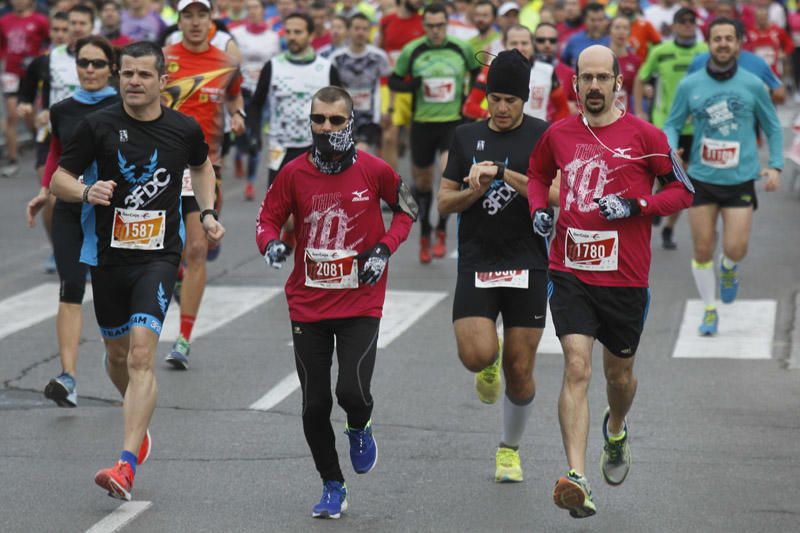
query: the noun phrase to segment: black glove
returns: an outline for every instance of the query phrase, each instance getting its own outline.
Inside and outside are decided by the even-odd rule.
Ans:
[[[533,219],[533,225],[534,233],[542,237],[547,238],[549,237],[552,231],[554,223],[554,214],[553,209],[548,207],[547,209],[539,208],[534,212]]]
[[[363,284],[374,285],[380,280],[386,268],[390,254],[388,246],[382,243],[378,243],[371,249],[357,256],[359,267],[359,282]]]
[[[268,243],[264,257],[266,263],[270,266],[276,269],[280,269],[283,265],[288,257],[292,252],[292,248],[288,246],[285,242],[275,239],[273,239]]]
[[[614,194],[610,194],[594,201],[599,205],[601,215],[608,220],[615,220],[627,218],[638,215],[641,210],[640,206],[636,200],[623,198]]]

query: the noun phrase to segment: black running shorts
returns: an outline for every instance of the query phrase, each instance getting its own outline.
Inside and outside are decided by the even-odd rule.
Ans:
[[[527,289],[502,287],[494,288],[475,288],[475,272],[458,272],[452,315],[454,323],[458,319],[470,317],[485,317],[494,321],[502,314],[504,328],[516,327],[535,328],[544,328],[547,309],[547,275],[545,271],[529,270],[529,285]]]
[[[587,285],[570,273],[550,270],[552,293],[550,297],[550,308],[556,333],[559,338],[571,334],[581,334],[596,338],[614,355],[624,358],[631,357],[636,354],[649,306],[649,289],[632,287],[607,287]]]
[[[358,143],[364,143],[370,146],[380,147],[382,136],[382,129],[380,125],[373,123],[366,123],[358,126],[354,134],[355,141]]]
[[[280,171],[284,166],[294,159],[307,153],[310,147],[303,147],[299,148],[287,148],[283,159],[279,167],[276,171],[269,169],[268,181],[268,185],[272,184]]]
[[[425,168],[430,166],[434,163],[435,157],[437,152],[443,152],[449,150],[454,134],[456,127],[463,122],[460,121],[438,123],[434,122],[412,122],[410,133],[410,141],[411,157],[413,165],[419,168]]]
[[[718,185],[706,183],[696,179],[690,178],[695,190],[692,207],[697,206],[713,204],[717,205],[722,208],[739,208],[752,207],[755,211],[758,206],[757,196],[753,179],[736,185]]]
[[[200,208],[194,195],[183,195],[181,198],[181,210],[184,221],[190,213],[200,212]],[[221,167],[214,165],[215,179],[215,192],[214,209],[221,213],[221,201],[222,197],[221,184],[222,180],[221,175]]]
[[[95,315],[103,337],[111,339],[121,337],[128,334],[131,327],[145,327],[160,335],[177,276],[178,264],[165,260],[155,260],[148,263],[92,267],[92,281]]]

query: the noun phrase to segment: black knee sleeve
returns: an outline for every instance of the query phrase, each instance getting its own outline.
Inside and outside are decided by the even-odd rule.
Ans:
[[[84,296],[86,283],[84,279],[79,282],[68,280],[61,280],[59,299],[60,303],[78,304],[82,304]]]

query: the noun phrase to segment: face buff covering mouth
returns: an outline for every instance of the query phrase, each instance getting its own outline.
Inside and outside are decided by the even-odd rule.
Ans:
[[[353,133],[353,125],[354,119],[352,111],[347,126],[341,130],[333,132],[312,133],[312,159],[319,171],[325,174],[336,174],[346,170],[356,162],[357,154]]]

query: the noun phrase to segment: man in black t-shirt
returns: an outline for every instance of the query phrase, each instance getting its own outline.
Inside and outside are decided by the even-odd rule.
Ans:
[[[546,312],[547,252],[545,240],[533,234],[527,200],[527,172],[530,153],[547,126],[546,122],[523,114],[523,107],[528,98],[529,63],[517,50],[503,51],[494,59],[488,73],[487,96],[490,118],[486,121],[461,126],[456,129],[438,196],[439,213],[460,213],[458,232],[458,276],[453,308],[453,321],[460,359],[466,368],[476,373],[475,384],[479,399],[485,403],[495,403],[501,390],[500,366],[504,368],[506,380],[502,439],[496,453],[496,482],[522,482],[522,472],[518,448],[530,412],[535,391],[533,372],[536,350],[544,329]],[[498,340],[495,322],[502,313],[505,340]]]
[[[166,82],[164,57],[160,48],[150,42],[138,42],[121,50],[120,87],[122,103],[88,115],[76,128],[64,151],[51,183],[52,192],[65,202],[83,202],[84,241],[80,261],[91,265],[95,313],[106,346],[109,377],[124,397],[125,438],[120,460],[115,466],[98,472],[94,480],[113,497],[130,500],[137,463],[137,451],[145,444],[149,448],[147,429],[155,407],[157,388],[153,370],[156,348],[174,283],[183,245],[184,231],[179,209],[183,170],[188,165],[203,226],[209,238],[217,242],[225,233],[213,209],[214,173],[201,129],[194,119],[161,106],[160,93]],[[96,163],[96,173],[83,172]],[[85,184],[75,179],[84,174]]]

